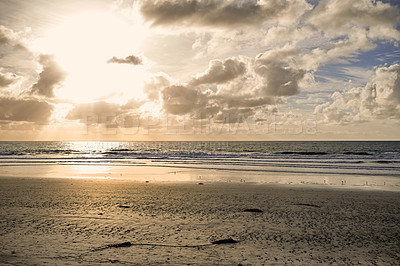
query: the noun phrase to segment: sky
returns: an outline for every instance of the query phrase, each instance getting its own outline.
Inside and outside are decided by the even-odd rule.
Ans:
[[[114,0],[53,0],[0,0],[0,140],[98,140],[125,141],[200,140],[400,140],[400,1],[344,0],[175,0],[168,1]]]

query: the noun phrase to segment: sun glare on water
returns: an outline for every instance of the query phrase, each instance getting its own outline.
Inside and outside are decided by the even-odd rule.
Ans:
[[[143,83],[147,76],[146,66],[137,65],[106,63],[112,57],[124,58],[130,55],[138,55],[137,48],[148,35],[145,27],[126,20],[109,13],[88,12],[69,16],[58,24],[47,30],[44,37],[36,41],[36,46],[40,52],[54,54],[58,63],[68,74],[63,87],[56,92],[58,97],[72,100],[76,102],[90,102],[110,98],[116,102],[122,102],[129,98],[144,98],[142,90]]]

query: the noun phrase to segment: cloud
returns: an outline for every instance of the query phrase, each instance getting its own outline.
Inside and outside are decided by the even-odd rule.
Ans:
[[[164,88],[162,91],[163,106],[166,112],[176,115],[183,115],[188,113],[194,110],[198,104],[200,99],[201,94],[196,90],[192,88],[179,85],[174,85]]]
[[[400,12],[398,8],[387,3],[383,3],[379,1],[363,0],[355,1],[323,0],[307,15],[303,29],[307,29],[312,32],[320,34],[322,42],[317,48],[312,49],[311,53],[304,53],[300,63],[308,69],[316,70],[319,66],[330,63],[349,63],[349,60],[355,60],[361,53],[375,49],[378,43],[376,42],[387,41],[396,42],[400,41],[400,33],[396,27],[400,21]]]
[[[18,80],[21,78],[15,74],[11,73],[2,73],[1,71],[4,70],[0,68],[0,84],[0,88],[8,87],[10,85],[14,83]]]
[[[202,84],[210,84],[214,83],[218,84],[227,82],[245,74],[246,72],[246,65],[245,63],[234,58],[230,58],[223,61],[219,60],[214,60],[210,61],[209,68],[205,72],[200,74],[193,78],[190,84],[194,85],[194,86]]]
[[[186,1],[141,1],[140,9],[144,19],[156,26],[206,26],[229,29],[231,31],[200,33],[191,47],[202,55],[213,53],[213,49],[226,55],[226,48],[230,51],[242,51],[242,49],[253,49],[252,43],[268,44],[269,50],[256,57],[253,63],[232,58],[211,60],[207,70],[194,76],[187,84],[178,83],[171,87],[172,82],[164,80],[166,84],[147,87],[148,97],[155,100],[160,99],[159,92],[163,91],[163,107],[166,112],[182,115],[197,111],[212,106],[214,111],[217,105],[218,111],[233,108],[260,108],[280,102],[279,97],[287,97],[299,94],[304,85],[321,66],[332,63],[348,63],[357,59],[361,53],[372,50],[378,45],[376,41],[400,39],[396,26],[399,21],[399,12],[396,7],[368,0],[352,1],[325,1],[313,2],[314,8],[305,1],[202,1],[198,0]],[[215,93],[203,94],[207,84],[214,84]],[[245,31],[239,26],[257,26],[258,32]],[[182,95],[173,95],[172,91],[181,91]],[[191,100],[188,95],[198,97]]]
[[[253,94],[233,95],[228,92],[224,92],[216,93],[210,90],[203,91],[199,88],[181,84],[168,86],[161,90],[163,109],[167,114],[178,115],[188,115],[197,120],[213,118],[215,121],[227,123],[235,123],[244,118],[246,119],[257,111],[271,105],[275,105],[278,101],[271,97],[262,97]]]
[[[261,87],[262,92],[267,96],[291,96],[299,93],[299,83],[304,77],[307,70],[296,67],[292,62],[297,54],[297,50],[290,46],[286,46],[284,47],[268,51],[258,56],[255,61],[254,71],[262,78],[263,83]]]
[[[107,63],[127,64],[134,65],[140,65],[144,62],[142,62],[142,58],[139,57],[134,55],[130,55],[124,58],[120,58],[116,57],[115,56],[108,60]]]
[[[39,74],[39,78],[37,82],[33,84],[31,89],[31,93],[35,93],[42,96],[50,97],[54,97],[54,90],[59,87],[60,87],[62,82],[63,82],[67,75],[66,74],[55,61],[53,55],[41,54],[38,60],[41,65],[43,69]]]
[[[245,26],[262,25],[265,21],[274,22],[278,21],[282,23],[288,24],[292,23],[307,10],[310,9],[310,5],[305,1],[301,0],[285,1],[255,1],[257,0],[246,1],[228,0],[230,1],[216,0],[179,0],[171,1],[160,0],[156,1],[141,1],[140,10],[145,19],[155,25],[192,25],[231,28],[239,26]]]
[[[188,114],[195,116],[202,112],[214,113],[212,104],[212,100],[210,96],[210,91],[200,91],[198,87],[182,83],[175,81],[165,73],[159,73],[154,76],[145,84],[144,91],[146,93],[149,100],[156,103],[160,102],[162,110],[163,111],[168,114],[179,115],[184,115]]]
[[[53,106],[45,102],[32,99],[28,99],[26,100],[22,99],[8,98],[0,98],[0,120],[13,121],[22,121],[42,123],[46,123],[49,119],[51,115],[54,108]]]
[[[289,43],[298,48],[297,55],[298,65],[307,70],[316,70],[320,67],[327,64],[347,64],[359,59],[357,58],[364,52],[371,51],[383,42],[396,42],[400,41],[400,33],[397,27],[400,21],[400,12],[397,6],[392,6],[387,3],[383,3],[379,1],[365,0],[351,1],[329,0],[318,1],[313,10],[306,12],[296,25],[292,26],[275,25],[269,28],[265,36],[264,41],[268,46],[276,47],[283,46]]]
[[[172,82],[170,77],[167,74],[163,73],[157,73],[157,74],[152,77],[151,77],[149,81],[145,83],[143,90],[147,97],[150,101],[158,101],[159,99],[159,93],[162,87],[163,88],[169,86]]]
[[[204,92],[200,91],[193,87],[181,85],[173,85],[162,89],[163,109],[167,114],[178,115],[188,115],[195,120],[211,119],[217,123],[241,123],[255,114],[257,110],[264,108],[266,106],[276,104],[273,98],[267,98],[257,97],[253,95],[234,96],[227,94],[217,94],[209,90]]]
[[[11,29],[8,28],[3,25],[0,25],[0,45],[9,45],[17,47],[22,46],[23,46],[19,39],[20,39],[19,35]]]
[[[126,115],[140,107],[141,103],[133,100],[132,100],[127,103],[122,105],[121,104],[111,103],[103,101],[96,102],[92,103],[86,103],[76,104],[73,108],[67,115],[66,118],[70,120],[76,120],[85,121],[89,117],[95,116],[96,117],[103,117],[112,116],[116,117],[122,115]]]
[[[111,103],[103,101],[88,103],[75,104],[65,117],[68,120],[77,120],[87,126],[93,126],[92,130],[96,128],[99,130],[110,129],[114,130],[118,129],[125,130],[135,128],[136,130],[140,127],[145,127],[147,126],[141,122],[148,120],[142,119],[143,114],[139,112],[139,108],[142,106],[143,102],[137,101],[133,99],[124,104]],[[106,131],[98,131],[103,134],[103,133],[107,134]]]
[[[69,120],[77,120],[84,123],[88,126],[93,125],[99,125],[104,126],[107,128],[130,128],[139,126],[139,121],[140,113],[138,113],[138,108],[144,103],[135,100],[131,100],[124,104],[119,104],[102,101],[90,103],[86,103],[76,104],[68,113],[65,118]]]
[[[0,25],[0,44],[7,44],[11,42],[15,37],[15,33],[10,29],[2,25]]]
[[[251,95],[234,96],[226,95],[218,95],[217,98],[218,99],[220,104],[226,105],[229,108],[241,108],[245,107],[250,108],[262,106],[267,105],[275,104],[277,102],[271,97],[259,97]]]
[[[322,0],[313,10],[309,15],[307,20],[308,24],[320,29],[339,35],[355,26],[372,29],[376,27],[381,28],[390,28],[396,32],[395,26],[400,20],[400,16],[399,9],[387,3],[382,3],[381,1],[361,0],[355,1],[327,0]]]
[[[100,101],[102,102],[86,103],[76,104],[72,110],[67,114],[66,118],[70,120],[79,120],[84,121],[86,120],[88,116],[95,116],[99,117],[109,115],[116,115],[121,114],[121,106],[117,104]]]
[[[375,74],[371,81],[364,87],[353,88],[344,92],[335,92],[331,97],[333,101],[329,103],[318,105],[315,109],[315,114],[322,114],[326,123],[345,123],[366,121],[374,119],[400,119],[400,65],[396,64],[387,67],[380,67],[376,69]]]
[[[167,74],[157,74],[145,85],[144,90],[147,95],[149,100],[156,102],[161,101],[162,109],[165,113],[179,116],[188,115],[195,119],[207,119],[212,117],[220,121],[224,113],[236,118],[244,114],[246,118],[258,110],[280,102],[274,98],[275,95],[266,94],[259,89],[256,89],[257,85],[260,87],[264,84],[257,84],[261,80],[252,78],[249,81],[245,75],[251,75],[253,70],[251,62],[248,69],[246,62],[233,58],[229,58],[224,60],[214,60],[210,61],[208,69],[202,73],[197,74],[187,83],[172,80]],[[207,87],[207,84],[213,84],[216,86]],[[238,119],[234,119],[231,121],[238,121]]]
[[[3,25],[0,25],[0,45],[8,45],[16,49],[19,49],[28,51],[28,50],[23,42],[22,43],[21,37],[19,33],[15,32],[11,29],[8,28]]]
[[[228,109],[219,110],[221,111],[215,115],[214,120],[217,123],[231,124],[244,122],[248,119],[253,115],[255,114],[254,109],[250,108],[230,108]]]

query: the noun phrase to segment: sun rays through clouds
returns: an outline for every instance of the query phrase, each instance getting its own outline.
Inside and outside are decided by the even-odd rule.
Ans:
[[[186,139],[209,139],[215,137],[238,139],[345,139],[362,132],[362,139],[394,139],[399,125],[399,70],[398,47],[400,39],[399,24],[400,20],[399,5],[392,1],[357,0],[344,2],[339,0],[249,1],[230,0],[140,1],[60,1],[61,9],[39,0],[28,3],[17,1],[4,5],[0,22],[0,99],[1,105],[0,130],[4,139],[23,138],[28,129],[40,130],[43,138],[56,135],[60,138],[133,140],[142,139],[168,139],[179,136]],[[377,124],[381,125],[378,130],[371,131]]]

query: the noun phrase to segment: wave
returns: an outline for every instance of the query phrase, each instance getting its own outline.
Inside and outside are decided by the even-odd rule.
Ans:
[[[395,163],[395,161],[382,160],[373,161],[376,163],[383,164],[388,164]]]
[[[5,143],[0,143],[0,161],[9,159],[20,160],[38,159],[43,160],[62,159],[75,160],[149,160],[166,162],[223,164],[235,163],[257,165],[283,164],[302,165],[311,165],[317,163],[321,165],[362,165],[360,164],[390,167],[400,163],[400,142],[359,142],[355,143],[351,142],[256,142],[217,142],[213,143],[201,142],[181,142],[165,143],[157,142],[141,143],[137,142],[95,143],[62,143],[58,142],[38,143],[27,143],[23,142]]]
[[[26,153],[19,152],[13,151],[9,151],[11,152],[0,152],[0,156],[5,156],[20,155],[25,155]]]
[[[373,153],[365,152],[343,152],[344,155],[373,155]]]
[[[369,156],[374,155],[374,153],[368,152],[336,152],[338,153],[330,152],[323,152],[305,151],[285,151],[281,152],[278,152],[274,154],[291,155],[332,155],[350,155]]]
[[[15,151],[10,151],[0,152],[0,156],[19,155],[31,155],[50,154],[84,154],[80,151],[75,150],[55,149],[37,149],[33,150]]]
[[[324,152],[308,152],[304,151],[306,152],[296,151],[286,151],[282,152],[279,152],[274,154],[290,155],[297,155],[295,154],[302,155],[327,155],[330,153]]]
[[[132,151],[134,150],[123,148],[119,149],[110,149],[111,152],[127,152]]]

